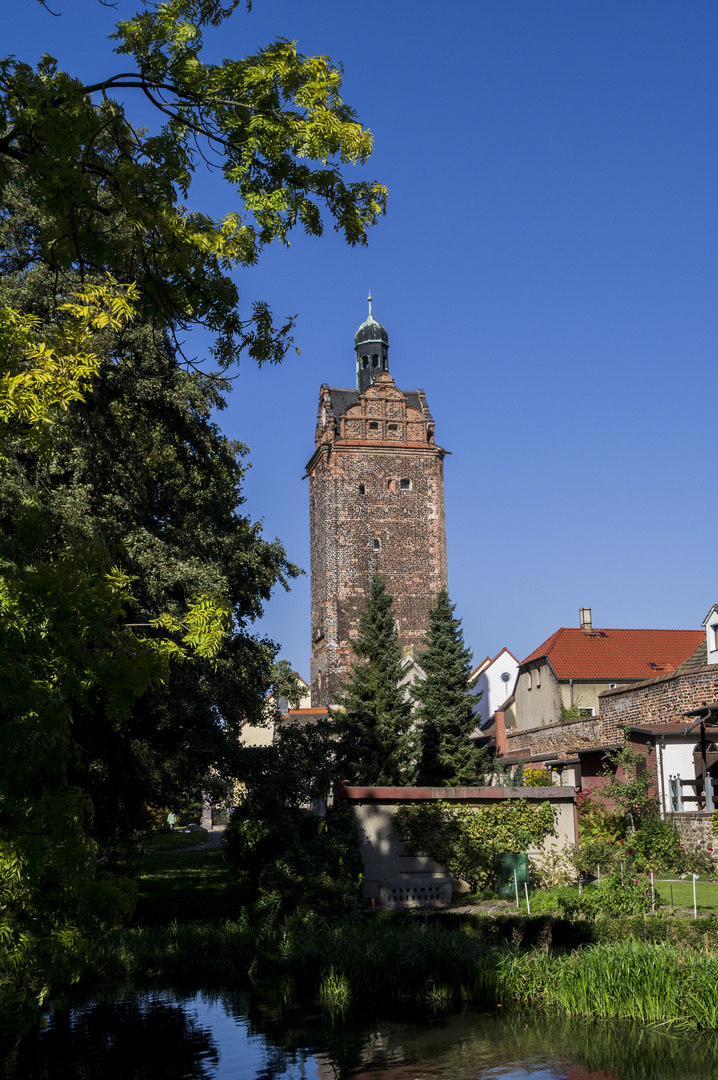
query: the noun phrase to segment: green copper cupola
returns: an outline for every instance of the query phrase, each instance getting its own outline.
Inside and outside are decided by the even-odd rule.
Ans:
[[[369,307],[368,318],[364,321],[355,334],[356,367],[356,380],[357,388],[361,393],[370,386],[381,371],[388,371],[388,334],[385,328],[374,319],[372,313],[372,297],[370,292],[368,297]]]

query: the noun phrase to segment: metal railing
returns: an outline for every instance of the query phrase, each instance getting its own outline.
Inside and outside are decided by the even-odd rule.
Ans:
[[[669,797],[669,808],[670,812],[695,811],[713,812],[716,807],[716,799],[713,779],[708,776],[705,783],[703,779],[684,779],[677,775],[669,777],[668,791]]]

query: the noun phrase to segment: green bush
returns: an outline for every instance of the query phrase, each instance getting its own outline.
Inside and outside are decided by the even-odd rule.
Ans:
[[[249,803],[237,810],[223,837],[223,847],[239,902],[269,921],[279,920],[288,915],[316,915],[328,918],[340,918],[354,913],[360,904],[361,864],[358,835],[349,809],[343,803],[331,808],[325,818],[290,808],[276,808],[271,817],[258,817],[256,807]]]
[[[427,853],[455,876],[468,882],[474,892],[493,884],[495,876],[494,856],[510,852],[523,852],[540,843],[549,835],[555,835],[555,815],[550,803],[533,804],[523,798],[475,809],[442,801],[401,806],[396,813],[397,828],[404,838],[408,851]]]
[[[560,910],[568,916],[582,915],[594,918],[603,916],[616,917],[649,913],[652,908],[650,889],[645,882],[633,881],[622,881],[618,875],[614,875],[602,880],[601,885],[585,887],[580,895],[578,890],[566,889],[557,891],[556,901]],[[660,902],[656,896],[653,902],[656,907],[660,907]]]

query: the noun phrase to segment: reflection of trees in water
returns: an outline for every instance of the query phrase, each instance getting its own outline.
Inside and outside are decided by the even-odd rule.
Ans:
[[[563,1075],[571,1080],[702,1080],[717,1075],[718,1033],[688,1035],[626,1022],[591,1022],[537,1013],[468,1014],[420,1019],[399,1013],[396,1020],[375,1021],[352,1010],[344,1014],[333,1014],[318,1007],[299,1006],[286,986],[263,987],[246,994],[221,995],[227,1013],[243,1018],[253,1034],[261,1034],[290,1053],[302,1049],[317,1056],[317,1072],[321,1080],[336,1080],[348,1076],[360,1080],[364,1068],[377,1080],[399,1080],[438,1068],[443,1075],[474,1080],[480,1069],[487,1070],[534,1059],[562,1063]]]
[[[421,1074],[451,1076],[453,1080],[475,1080],[478,1075],[503,1076],[514,1062],[517,1076],[540,1064],[552,1065],[565,1080],[701,1080],[717,1075],[718,1032],[686,1036],[661,1029],[644,1029],[636,1024],[575,1021],[534,1012],[493,1015],[467,1014],[422,1019],[406,1013],[378,1021],[353,1009],[343,1014],[299,1002],[292,985],[276,983],[247,992],[215,990],[202,992],[201,1023],[193,1015],[196,996],[185,992],[118,997],[55,1016],[52,1027],[39,1035],[1,1077],[23,1080],[209,1080],[215,1075],[221,1049],[231,1057],[247,1037],[261,1040],[252,1068],[245,1070],[241,1080],[278,1080],[297,1073],[325,1080],[370,1077],[374,1080],[412,1080]],[[236,1021],[237,1027],[221,1048],[211,1033],[213,1006]]]
[[[132,996],[119,1001],[102,1001],[72,1012],[54,1013],[51,1027],[21,1048],[8,1075],[28,1080],[150,1080],[212,1080],[220,1055],[212,1035],[184,1010],[183,1003],[147,996]]]

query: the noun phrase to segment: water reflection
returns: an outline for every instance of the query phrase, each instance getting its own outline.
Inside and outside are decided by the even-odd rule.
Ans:
[[[688,1037],[659,1028],[648,1029],[629,1024],[569,1022],[531,1014],[499,1016],[467,1013],[430,1020],[396,1016],[380,1020],[335,1014],[317,1007],[297,1006],[291,985],[283,984],[257,992],[236,991],[128,993],[55,1014],[49,1027],[27,1043],[0,1073],[4,1080],[189,1080],[435,1080],[524,1080],[708,1080],[718,1076],[718,1036],[712,1033]]]

